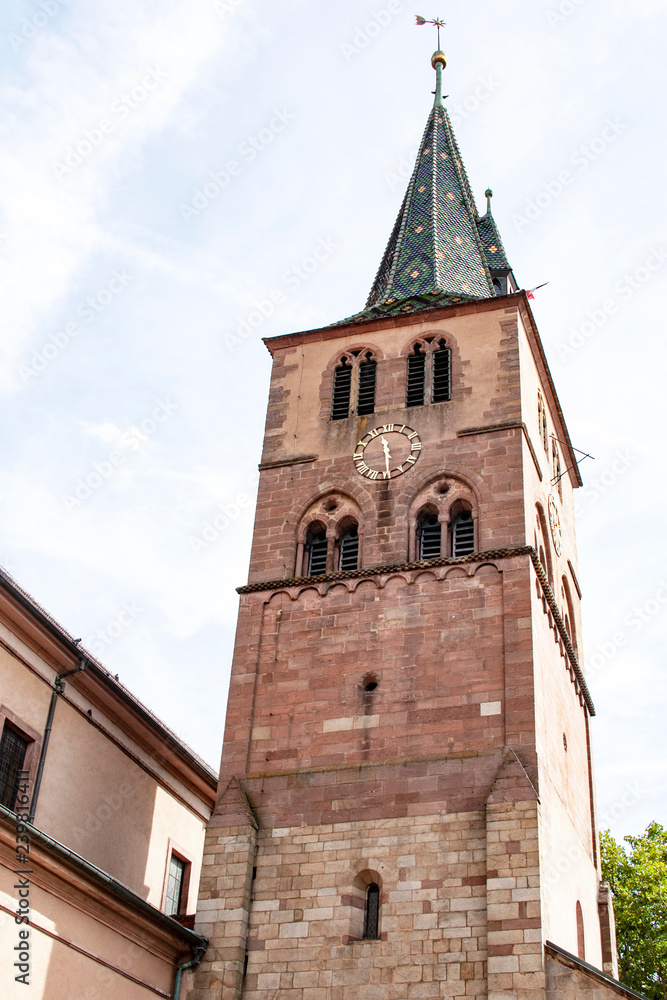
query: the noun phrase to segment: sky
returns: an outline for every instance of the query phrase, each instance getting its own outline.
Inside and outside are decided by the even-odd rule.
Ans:
[[[667,29],[667,0],[427,0],[281,0],[281,4],[246,0],[16,0],[0,10],[2,141],[0,156],[0,257],[3,323],[0,338],[0,564],[206,761],[218,766],[240,585],[247,573],[270,365],[262,338],[327,325],[363,308],[401,201],[432,102],[434,30],[414,26],[414,14],[443,18],[448,106],[479,207],[491,185],[494,213],[520,287],[538,287],[534,309],[574,445],[594,457],[580,466],[586,486],[576,493],[587,674],[598,713],[593,726],[600,822],[620,836],[667,820],[665,632],[667,597],[664,418],[665,322],[661,299],[667,272],[663,42]]]

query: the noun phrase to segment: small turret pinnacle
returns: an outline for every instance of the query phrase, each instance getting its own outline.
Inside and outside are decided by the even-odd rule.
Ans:
[[[491,214],[491,200],[493,196],[493,192],[490,188],[485,191],[485,196],[487,200],[487,214]]]

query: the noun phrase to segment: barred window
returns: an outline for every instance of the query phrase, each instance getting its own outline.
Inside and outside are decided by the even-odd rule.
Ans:
[[[423,406],[425,398],[426,376],[426,356],[421,345],[415,345],[413,353],[408,357],[407,380],[406,407]]]
[[[353,571],[358,570],[359,546],[359,538],[357,525],[353,525],[343,534],[340,540],[339,567],[342,572]]]
[[[328,546],[325,529],[320,525],[315,525],[309,530],[307,538],[307,558],[308,576],[314,576],[326,574],[327,552]]]
[[[0,741],[0,802],[6,807],[13,810],[15,805],[29,741],[5,723]]]
[[[367,888],[366,893],[365,913],[363,937],[366,940],[379,940],[379,916],[380,894],[379,886],[375,883],[371,883]]]
[[[348,359],[344,357],[334,373],[334,381],[331,420],[346,419],[350,414],[350,408],[352,377],[352,367],[348,364]]]
[[[474,524],[472,512],[468,510],[464,510],[455,517],[452,527],[452,557],[457,558],[462,557],[473,553],[475,549],[474,540]]]
[[[359,384],[357,408],[357,415],[366,415],[374,413],[375,407],[376,384],[377,368],[377,362],[373,359],[372,354],[368,352],[364,361],[359,365]]]
[[[419,559],[422,560],[439,558],[441,555],[442,543],[441,538],[442,534],[439,519],[437,515],[426,511],[419,517],[418,538]]]
[[[432,355],[433,361],[433,378],[432,401],[435,403],[451,400],[451,351],[447,346],[445,340],[439,342],[438,350]]]

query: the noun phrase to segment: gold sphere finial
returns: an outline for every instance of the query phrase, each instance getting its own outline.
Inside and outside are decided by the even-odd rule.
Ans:
[[[444,69],[447,65],[446,55],[443,51],[439,50],[433,54],[432,59],[432,65],[433,69],[436,69],[439,63]]]

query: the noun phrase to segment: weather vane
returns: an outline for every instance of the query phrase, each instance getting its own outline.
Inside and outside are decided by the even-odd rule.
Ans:
[[[445,26],[445,22],[438,18],[432,20],[428,20],[421,16],[417,15],[416,20],[417,25],[422,26],[426,24],[431,24],[437,27],[438,33],[438,51],[441,48],[440,43],[440,29]]]

